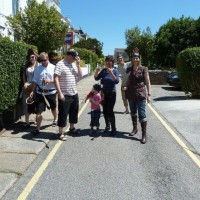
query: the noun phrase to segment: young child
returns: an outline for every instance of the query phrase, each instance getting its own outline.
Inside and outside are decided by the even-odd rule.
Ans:
[[[100,90],[101,92],[101,86],[98,84],[94,84],[92,89],[88,98],[90,100],[91,106],[91,121],[90,123],[91,129],[90,133],[94,132],[93,131],[93,129],[96,125],[96,129],[98,133],[99,132],[99,128],[100,124],[99,122],[101,111],[100,107],[101,97]]]

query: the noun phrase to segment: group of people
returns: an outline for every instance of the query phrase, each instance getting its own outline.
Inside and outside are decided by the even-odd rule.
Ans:
[[[128,134],[131,136],[135,135],[138,131],[137,123],[140,122],[142,130],[142,136],[141,143],[146,144],[146,129],[147,125],[146,108],[146,102],[150,102],[151,90],[148,68],[141,65],[139,50],[135,48],[130,63],[125,63],[122,56],[118,56],[118,68],[114,68],[114,57],[109,55],[105,57],[105,66],[102,70],[99,66],[94,73],[94,79],[101,83],[93,85],[92,89],[86,98],[91,102],[91,122],[90,120],[91,134],[95,126],[99,132],[101,108],[102,105],[105,124],[105,133],[109,132],[110,136],[116,136],[116,123],[114,111],[114,107],[116,102],[116,84],[118,84],[121,76],[121,90],[122,98],[125,109],[124,113],[126,114],[130,113],[132,121],[133,127],[132,131]],[[59,139],[65,141],[66,137],[64,130],[67,124],[67,118],[69,115],[69,121],[70,125],[69,132],[76,134],[77,130],[74,125],[78,122],[79,100],[76,84],[76,77],[82,77],[82,73],[80,65],[80,59],[77,52],[74,49],[67,51],[65,58],[54,65],[49,62],[48,55],[43,51],[38,57],[41,64],[37,67],[36,56],[34,53],[29,55],[29,65],[26,65],[24,79],[24,89],[31,85],[31,90],[29,94],[30,98],[35,98],[35,108],[37,129],[34,130],[34,134],[39,134],[42,120],[42,112],[44,112],[48,104],[53,114],[53,124],[57,124],[59,131],[58,135]],[[29,126],[28,115],[31,113],[26,110],[25,115],[26,124]],[[58,95],[58,115],[57,112],[56,97]]]
[[[80,59],[78,55],[77,51],[72,49],[66,52],[66,57],[55,65],[49,62],[49,58],[47,53],[43,52],[38,55],[38,60],[40,64],[37,64],[37,55],[33,52],[28,54],[28,58],[31,63],[26,65],[23,71],[23,82],[24,80],[23,93],[24,99],[30,98],[34,99],[34,109],[31,113],[28,105],[24,105],[25,115],[26,127],[30,127],[29,120],[29,116],[32,112],[36,114],[36,124],[37,128],[33,132],[34,135],[39,135],[42,121],[42,114],[47,108],[51,109],[53,117],[53,124],[58,125],[59,129],[58,137],[62,140],[66,140],[66,137],[64,133],[64,129],[66,125],[67,121],[67,117],[69,116],[70,127],[69,131],[74,133],[76,130],[74,126],[78,121],[79,99],[76,86],[76,77],[82,77],[82,73],[80,65]],[[57,105],[57,95],[58,97],[58,107]],[[57,114],[57,107],[59,112]],[[29,91],[27,88],[29,85]],[[32,58],[34,61],[33,63]]]
[[[93,131],[94,125],[99,130],[100,109],[100,105],[102,105],[104,118],[105,122],[105,128],[104,132],[106,133],[110,131],[110,136],[115,136],[116,132],[116,124],[115,119],[114,108],[116,101],[116,86],[119,82],[119,73],[121,76],[121,93],[123,102],[125,109],[124,114],[129,114],[129,107],[133,128],[129,135],[134,136],[138,131],[138,118],[141,125],[142,131],[142,136],[141,143],[144,144],[146,143],[146,129],[147,125],[146,108],[146,102],[150,102],[151,90],[151,86],[149,77],[148,68],[141,65],[139,50],[138,48],[135,48],[132,55],[131,62],[125,63],[122,56],[118,56],[118,68],[114,68],[114,60],[113,56],[106,56],[105,61],[105,68],[102,69],[98,66],[94,74],[94,79],[98,81],[99,79],[102,87],[97,87],[97,84],[94,85],[90,95],[89,99],[91,103],[91,131]],[[100,98],[103,97],[103,100]]]

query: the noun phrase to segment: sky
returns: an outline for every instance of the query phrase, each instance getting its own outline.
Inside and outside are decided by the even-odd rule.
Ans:
[[[161,26],[165,24],[173,18],[179,19],[182,15],[185,17],[190,17],[196,20],[200,17],[200,0],[131,0],[125,0],[121,1],[115,0],[76,0],[72,1],[64,0],[60,0],[60,4],[61,12],[64,17],[68,17],[71,21],[71,23],[75,29],[82,29],[84,33],[86,33],[92,38],[94,38],[103,43],[103,55],[114,55],[114,48],[126,48],[125,32],[137,26],[141,31],[145,31],[147,27],[150,27],[152,34],[156,34]]]

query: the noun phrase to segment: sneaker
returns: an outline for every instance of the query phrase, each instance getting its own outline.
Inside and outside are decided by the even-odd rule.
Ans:
[[[104,132],[104,133],[108,133],[110,129],[110,127],[105,127]]]
[[[54,120],[52,124],[54,126],[58,125],[57,124],[57,120]]]

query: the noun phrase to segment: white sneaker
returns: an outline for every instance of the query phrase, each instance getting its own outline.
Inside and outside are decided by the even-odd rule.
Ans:
[[[52,124],[54,126],[58,125],[57,124],[57,120],[54,120]]]

